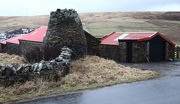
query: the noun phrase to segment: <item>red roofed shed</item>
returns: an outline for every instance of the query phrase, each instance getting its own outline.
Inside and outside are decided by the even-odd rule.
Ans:
[[[47,27],[41,27],[37,29],[30,33],[26,35],[23,35],[23,34],[16,37],[11,38],[1,42],[0,41],[1,45],[1,50],[2,52],[6,52],[10,54],[18,54],[22,53],[22,49],[23,50],[27,50],[27,48],[25,49],[25,47],[33,47],[35,46],[35,43],[38,47],[41,43],[42,44],[43,39],[46,33]],[[27,45],[27,43],[30,44],[32,45]]]
[[[46,34],[47,27],[41,27],[37,29],[25,36],[18,40],[30,41],[35,42],[42,42],[44,37]]]
[[[153,62],[160,61],[165,61],[169,59],[174,59],[174,50],[175,44],[164,36],[158,32],[136,32],[124,33],[118,32],[114,32],[110,34],[101,39],[101,47],[111,47],[111,48],[107,49],[106,50],[110,51],[111,49],[111,53],[107,52],[106,53],[110,54],[105,56],[108,58],[107,56],[112,56],[120,61],[135,62],[140,62],[149,61]],[[116,51],[119,50],[118,54],[117,51],[115,56],[111,55],[112,51],[112,49],[116,49]],[[112,48],[113,47],[115,47],[117,48]],[[106,48],[102,48],[104,49]]]
[[[42,44],[44,36],[46,35],[47,27],[40,27],[24,37],[20,39],[19,38],[20,46],[20,55],[24,56],[29,62],[37,62],[42,60],[43,58],[43,44]]]
[[[5,40],[1,42],[0,43],[2,44],[6,44],[8,41],[8,43],[19,44],[19,39],[23,38],[23,37],[27,35],[24,34],[20,34],[22,35],[19,35],[15,37]]]
[[[101,39],[101,44],[112,45],[119,45],[119,42],[117,41],[136,41],[140,42],[141,41],[150,40],[158,35],[159,36],[168,42],[173,45],[175,45],[174,43],[158,32],[142,32],[126,33],[114,32],[105,37]]]
[[[19,35],[15,37],[5,40],[1,42],[0,41],[1,45],[1,50],[2,52],[6,52],[10,54],[19,54],[19,40],[17,39],[20,39],[25,36],[27,35],[24,34],[20,34],[22,35]]]

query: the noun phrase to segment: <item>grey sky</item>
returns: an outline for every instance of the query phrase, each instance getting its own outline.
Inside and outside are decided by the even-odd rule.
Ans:
[[[180,0],[0,0],[0,16],[23,16],[42,15],[46,15],[50,14],[51,11],[55,11],[58,8],[64,9],[65,8],[71,9],[72,8],[74,9],[80,13],[97,12],[125,12],[144,11],[179,11],[180,9]]]

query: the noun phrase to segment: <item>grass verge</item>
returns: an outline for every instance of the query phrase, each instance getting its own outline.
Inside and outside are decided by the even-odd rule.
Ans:
[[[137,81],[145,80],[155,78],[162,76],[161,74],[153,71],[146,70],[144,71],[139,69],[127,67],[124,66],[116,63],[115,61],[103,59],[96,56],[87,56],[84,58],[82,58],[78,60],[71,62],[71,66],[70,73],[65,77],[60,80],[62,81],[56,82],[44,82],[40,79],[29,81],[23,84],[15,84],[14,86],[3,88],[5,87],[0,87],[0,102],[4,103],[5,102],[15,101],[24,99],[28,99],[41,96],[56,94],[64,93],[74,91],[89,89],[93,89],[122,83],[127,83]]]

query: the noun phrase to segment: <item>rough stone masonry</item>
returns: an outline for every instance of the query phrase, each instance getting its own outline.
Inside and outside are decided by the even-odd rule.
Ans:
[[[62,46],[66,46],[73,50],[72,57],[74,59],[79,58],[83,56],[87,53],[87,46],[86,37],[85,37],[80,18],[78,14],[75,10],[71,9],[58,9],[54,12],[51,12],[48,27],[46,34],[46,35],[43,40],[44,54],[44,58],[45,60],[49,60],[54,58],[58,56],[62,47]]]
[[[71,56],[72,50],[65,46],[61,49],[61,53],[59,56],[54,59],[47,61],[42,60],[39,62],[32,64],[21,64],[20,66],[10,65],[5,65],[1,63],[0,64],[0,87],[1,85],[8,86],[13,84],[16,82],[25,82],[25,81],[34,79],[39,78],[43,78],[41,79],[47,81],[62,80],[59,78],[64,76],[67,75],[68,71],[69,71],[70,67]]]

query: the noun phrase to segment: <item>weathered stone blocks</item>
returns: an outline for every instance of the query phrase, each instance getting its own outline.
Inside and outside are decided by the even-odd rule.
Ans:
[[[73,57],[71,58],[78,58],[84,56],[87,52],[87,44],[85,35],[83,30],[81,21],[78,14],[75,10],[71,9],[57,9],[57,11],[53,12],[51,12],[51,14],[46,35],[43,40],[44,54],[44,59],[47,60],[57,57],[59,55],[61,47],[64,46],[66,46],[73,50]]]
[[[64,76],[68,73],[70,66],[71,56],[72,50],[67,47],[64,47],[60,50],[62,50],[61,54],[57,57],[54,59],[47,61],[42,60],[39,62],[32,64],[21,64],[20,66],[8,65],[0,64],[0,85],[4,85],[7,86],[12,84],[15,82],[24,82],[28,80],[31,80],[37,78],[41,78],[44,80],[49,81],[60,80],[59,76]]]

